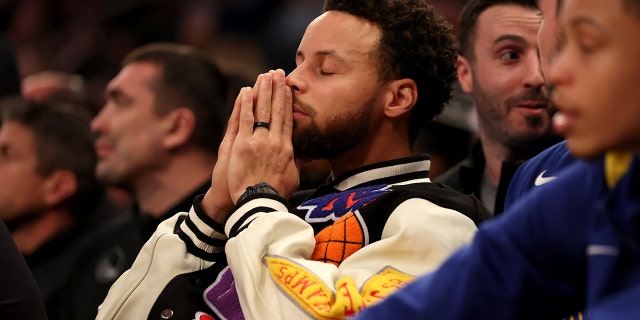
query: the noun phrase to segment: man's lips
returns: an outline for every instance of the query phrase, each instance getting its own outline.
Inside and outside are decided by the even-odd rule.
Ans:
[[[296,119],[300,119],[306,117],[308,117],[308,113],[304,111],[298,106],[294,104],[293,107],[293,116],[294,120]]]
[[[113,152],[115,150],[115,146],[113,144],[106,141],[100,139],[95,142],[94,146],[97,154],[99,158],[102,158]]]
[[[533,116],[539,116],[547,112],[547,103],[540,101],[524,101],[526,102],[521,102],[515,105],[513,108],[519,110],[520,113],[522,113]]]
[[[298,106],[294,104],[293,107],[293,111],[294,113],[305,114],[306,116],[306,113]]]
[[[525,101],[517,104],[516,103],[516,107],[531,109],[546,109],[548,104],[544,101]]]

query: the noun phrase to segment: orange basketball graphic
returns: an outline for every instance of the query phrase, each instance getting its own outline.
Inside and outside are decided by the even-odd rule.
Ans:
[[[352,211],[318,233],[315,237],[316,241],[316,245],[310,259],[327,263],[331,263],[337,266],[349,256],[366,245],[366,238],[359,217]]]

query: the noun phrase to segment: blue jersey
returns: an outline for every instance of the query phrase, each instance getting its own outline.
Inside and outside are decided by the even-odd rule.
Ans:
[[[565,140],[550,147],[522,164],[515,173],[509,185],[506,196],[504,206],[505,209],[509,208],[515,201],[521,198],[530,190],[541,186],[556,179],[561,171],[575,161],[568,148]]]
[[[533,190],[507,210],[507,214],[484,223],[475,237],[473,243],[457,252],[435,272],[418,280],[362,313],[359,319],[558,319],[582,310],[588,319],[602,316],[608,319],[637,319],[640,314],[640,306],[637,302],[640,294],[640,161],[635,155],[630,168],[612,190],[607,185],[603,158],[595,162],[577,161],[568,167],[554,182]]]

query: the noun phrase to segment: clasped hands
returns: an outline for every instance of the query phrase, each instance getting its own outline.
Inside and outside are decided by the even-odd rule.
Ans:
[[[202,206],[207,215],[216,221],[223,224],[229,211],[248,187],[263,181],[272,185],[283,197],[288,198],[299,185],[299,162],[294,157],[292,142],[293,123],[292,106],[292,92],[285,82],[285,72],[279,69],[259,75],[253,88],[249,87],[242,88],[236,99],[225,134],[218,151],[218,158],[212,174],[212,184],[202,200]]]

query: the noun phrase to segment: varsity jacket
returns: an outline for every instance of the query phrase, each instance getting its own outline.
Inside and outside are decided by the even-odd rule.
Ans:
[[[636,155],[629,169],[611,190],[603,159],[593,162],[577,161],[571,165],[554,181],[531,191],[500,217],[482,224],[472,244],[456,253],[435,272],[413,283],[381,303],[362,313],[358,319],[388,319],[392,317],[400,319],[558,319],[583,310],[584,319],[637,319],[640,312],[640,230],[640,162]]]
[[[145,245],[132,267],[114,284],[99,311],[98,319],[157,319],[171,315],[171,319],[300,319],[314,318],[337,319],[355,315],[365,307],[375,303],[419,276],[433,270],[453,251],[468,242],[476,231],[476,223],[490,216],[475,197],[462,194],[442,185],[430,183],[428,178],[429,160],[427,156],[415,156],[360,168],[317,189],[310,198],[291,210],[286,200],[277,195],[256,194],[239,201],[230,213],[225,225],[218,224],[204,214],[198,197],[189,213],[181,213],[164,222]],[[199,299],[206,308],[193,309],[197,303],[189,299]]]

